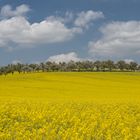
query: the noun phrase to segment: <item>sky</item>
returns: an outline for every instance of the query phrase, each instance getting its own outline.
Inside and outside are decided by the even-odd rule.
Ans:
[[[58,0],[39,0],[0,0],[0,65],[5,65],[18,62],[23,63],[36,63],[48,61],[63,62],[61,61],[67,62],[71,60],[75,61],[92,60],[92,61],[99,60],[106,60],[111,59],[115,61],[119,60],[132,61],[136,61],[140,64],[140,15],[139,17],[140,9],[140,0]]]

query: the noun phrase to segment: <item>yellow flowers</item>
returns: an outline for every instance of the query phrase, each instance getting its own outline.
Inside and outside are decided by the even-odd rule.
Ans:
[[[87,139],[85,138],[92,139],[122,139],[127,137],[129,139],[135,139],[140,137],[139,130],[140,122],[138,122],[139,119],[136,114],[140,111],[140,107],[132,106],[127,105],[129,108],[129,112],[125,106],[125,105],[111,105],[108,109],[107,105],[103,105],[91,103],[86,103],[86,105],[83,103],[76,104],[76,102],[70,103],[63,103],[65,104],[60,103],[60,106],[51,103],[52,107],[50,109],[50,104],[46,103],[42,104],[43,108],[40,108],[40,104],[42,103],[36,103],[36,106],[30,106],[35,103],[31,100],[30,104],[24,102],[24,104],[13,101],[15,102],[11,102],[11,105],[5,103],[5,106],[10,110],[6,110],[1,108],[0,113],[0,128],[1,126],[0,135],[0,139],[7,138],[11,138],[15,137],[17,139],[22,139],[23,134],[24,135],[23,139],[29,139],[27,138],[36,139],[41,139],[42,137],[51,139],[70,139],[68,138],[77,139]],[[41,114],[42,112],[42,116],[41,118],[37,115],[39,111]],[[113,108],[118,108],[117,113]],[[126,115],[129,119],[129,120],[125,120]],[[130,120],[132,115],[135,119]],[[27,112],[27,107],[31,111]],[[120,115],[117,116],[115,115],[116,113]],[[40,112],[40,109],[43,110]],[[67,114],[64,112],[68,112]]]
[[[118,140],[122,139],[131,140],[140,139],[140,85],[139,87],[140,79],[140,73],[38,73],[26,74],[17,75],[19,74],[4,76],[0,76],[0,139],[5,140],[11,139],[20,140],[91,140],[99,140],[103,139],[112,140]]]

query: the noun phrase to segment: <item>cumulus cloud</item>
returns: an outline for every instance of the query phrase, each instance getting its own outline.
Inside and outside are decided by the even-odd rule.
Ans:
[[[56,15],[51,16],[47,17],[47,20],[52,21],[56,20],[66,24],[67,23],[73,22],[74,18],[74,14],[71,12],[67,11],[66,14],[65,12],[63,16],[59,16],[56,12]]]
[[[140,54],[140,21],[128,21],[126,22],[113,22],[106,25],[100,28],[100,32],[102,33],[102,37],[98,40],[94,42],[94,41],[89,42],[89,46],[90,52],[94,57],[103,57],[110,58],[108,57],[115,58],[128,58],[132,56],[139,56]]]
[[[13,44],[16,46],[31,46],[40,44],[57,43],[66,41],[71,39],[77,34],[82,33],[82,29],[78,27],[74,27],[68,28],[63,22],[63,21],[57,18],[55,18],[51,16],[40,22],[32,23],[32,24],[22,15],[29,10],[25,5],[20,5],[22,6],[17,7],[15,11],[11,11],[13,10],[9,7],[10,8],[3,7],[1,11],[1,14],[5,16],[9,16],[11,18],[8,18],[0,20],[0,47],[11,46],[9,45]]]
[[[63,62],[67,62],[65,63],[72,61],[76,61],[74,62],[78,61],[82,60],[82,59],[78,57],[78,56],[75,52],[71,52],[69,53],[56,55],[49,57],[47,61],[56,62],[56,63]]]
[[[131,64],[129,63],[134,62],[134,60],[132,59],[124,59],[124,60],[127,64]]]
[[[87,12],[83,11],[79,13],[77,18],[76,19],[74,23],[76,26],[83,27],[88,27],[89,23],[101,18],[104,18],[104,14],[103,13],[99,11],[97,12],[91,10],[87,11],[85,11]]]
[[[63,17],[59,16],[50,16],[40,22],[38,22],[30,23],[25,14],[31,10],[28,5],[23,5],[18,6],[14,9],[9,5],[7,5],[1,8],[0,14],[1,18],[0,23],[0,47],[6,47],[10,50],[13,50],[13,48],[26,47],[31,47],[40,45],[44,44],[57,43],[64,42],[70,40],[76,36],[78,34],[84,33],[83,32],[83,26],[88,26],[88,24],[96,19],[103,17],[103,16],[102,12],[96,12],[92,11],[82,12],[78,14],[78,18],[77,16],[76,18],[72,12],[66,12],[64,16]],[[72,22],[72,24],[68,26],[67,24],[68,22]]]
[[[14,60],[13,59],[12,64],[18,64],[18,63],[22,64],[22,61],[18,60]]]
[[[17,7],[16,8],[15,10],[13,9],[12,8],[10,5],[6,5],[3,7],[1,9],[0,15],[3,17],[7,17],[20,16],[24,16],[28,11],[29,13],[30,9],[28,5],[22,4],[24,5],[21,5]]]

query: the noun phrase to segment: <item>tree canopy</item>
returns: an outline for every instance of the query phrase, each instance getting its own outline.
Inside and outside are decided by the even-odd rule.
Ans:
[[[101,61],[98,60],[93,62],[94,61],[90,61],[86,60],[88,61],[82,61],[76,62],[72,61],[68,62],[69,63],[63,62],[58,63],[47,61],[49,62],[42,62],[39,64],[19,64],[21,63],[14,64],[10,64],[6,66],[1,66],[0,69],[0,75],[6,75],[9,73],[14,74],[14,72],[18,72],[20,74],[21,72],[25,73],[34,72],[62,72],[97,72],[104,71],[102,72],[111,71],[109,72],[116,71],[140,71],[140,66],[138,63],[134,62],[126,63],[126,62],[122,60],[115,62],[111,60]]]

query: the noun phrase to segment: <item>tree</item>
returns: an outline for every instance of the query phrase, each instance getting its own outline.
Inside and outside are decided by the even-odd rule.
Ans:
[[[15,66],[15,72],[16,70],[19,74],[23,71],[22,70],[23,65],[19,63],[18,62]]]
[[[101,63],[100,61],[100,69],[103,71],[105,71],[107,67],[107,65],[106,61],[102,61]]]
[[[83,61],[82,64],[83,62],[83,67],[85,71],[93,71],[94,67],[94,63],[91,61]]]
[[[76,63],[73,61],[71,61],[67,63],[67,67],[66,67],[68,71],[75,71],[77,67],[76,68]]]
[[[26,73],[31,72],[33,71],[33,68],[29,67],[31,66],[26,65],[22,67],[22,71],[25,73],[28,72]]]
[[[114,62],[111,60],[107,60],[106,63],[106,65],[110,72],[111,70],[112,72],[112,70],[115,66],[114,67]]]
[[[135,62],[130,62],[129,66],[130,64],[130,70],[132,71],[136,71],[137,69],[138,64]]]
[[[22,72],[26,73],[27,72],[40,71],[44,72],[45,71],[94,71],[94,68],[97,71],[112,71],[112,69],[117,70],[119,69],[121,71],[133,71],[140,70],[140,65],[137,64],[139,63],[134,62],[126,63],[125,61],[121,60],[116,63],[115,64],[112,60],[102,61],[96,61],[94,62],[90,61],[86,60],[88,61],[81,61],[77,62],[71,61],[67,63],[66,62],[62,62],[58,63],[52,62],[49,61],[45,63],[35,64],[19,64],[21,63],[14,64],[10,64],[6,66],[1,66],[0,69],[0,75],[6,75],[10,73],[14,74],[14,72],[18,72],[20,74]]]
[[[94,64],[95,69],[96,67],[96,71],[100,71],[101,65],[101,61],[95,61]]]
[[[60,62],[59,65],[60,71],[67,71],[67,63],[65,62]],[[75,63],[75,65],[76,65],[76,64]]]
[[[117,68],[121,70],[121,71],[125,71],[123,70],[126,69],[126,62],[122,60],[118,61],[116,64]]]

